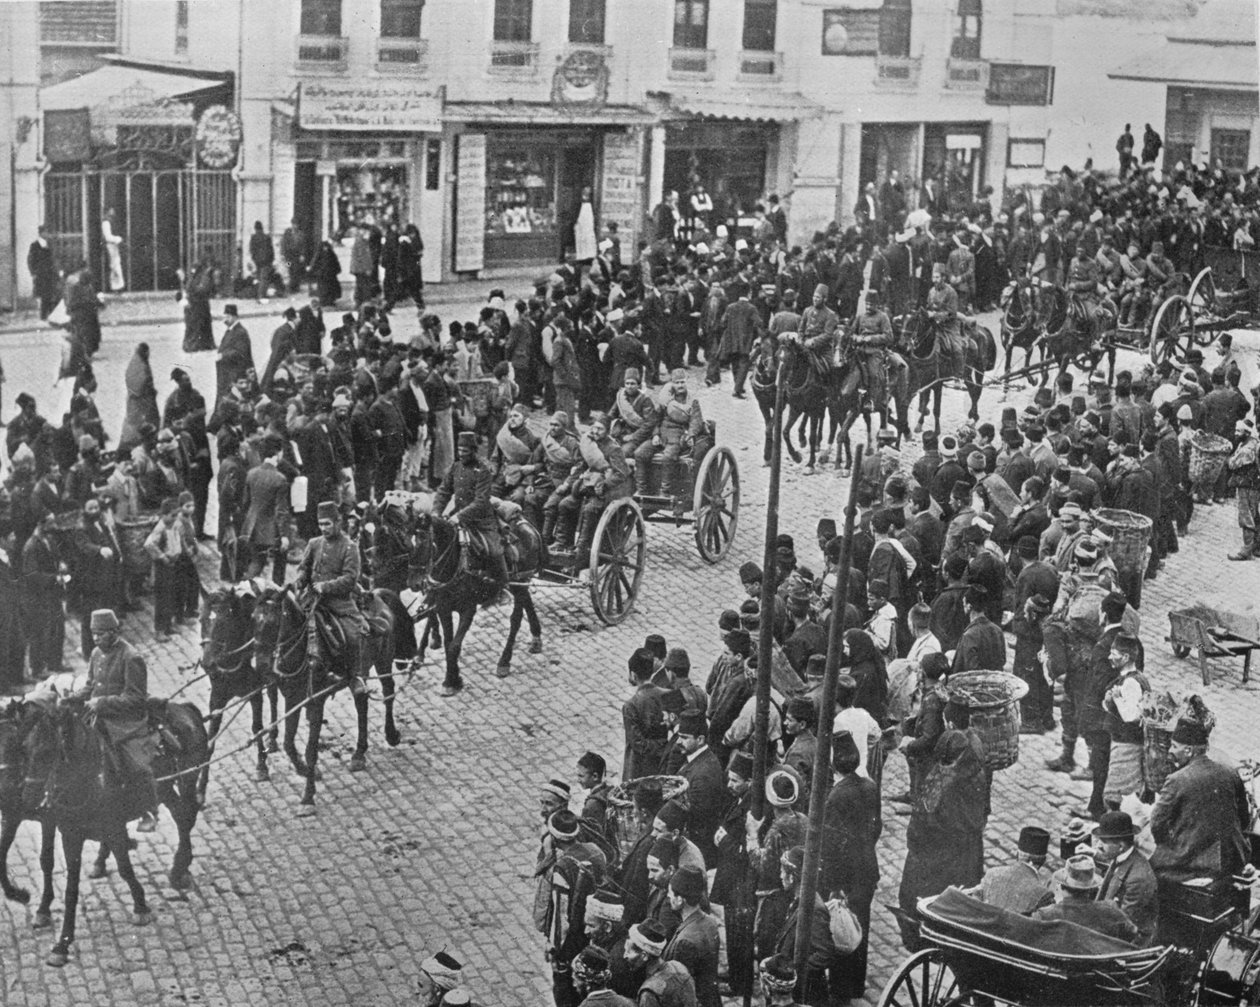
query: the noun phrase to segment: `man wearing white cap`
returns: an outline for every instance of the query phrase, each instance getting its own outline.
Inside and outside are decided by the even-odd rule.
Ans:
[[[1260,465],[1258,461],[1258,448],[1260,444],[1255,435],[1254,424],[1248,420],[1238,420],[1236,426],[1237,446],[1227,463],[1228,487],[1235,489],[1238,521],[1243,540],[1241,548],[1229,555],[1229,559],[1237,561],[1248,560],[1260,551],[1256,535],[1257,521],[1260,516]]]
[[[636,996],[637,1007],[696,1007],[697,1001],[695,983],[685,967],[681,962],[661,960],[666,944],[666,935],[661,925],[652,919],[630,928],[626,943],[625,958],[632,967],[643,966],[646,976]]]

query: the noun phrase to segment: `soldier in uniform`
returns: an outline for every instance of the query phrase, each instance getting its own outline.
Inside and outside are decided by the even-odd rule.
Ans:
[[[540,477],[545,481],[542,440],[528,428],[522,407],[513,405],[506,422],[495,435],[495,457],[497,461],[497,471],[491,494],[521,506],[526,517],[538,530],[542,528],[543,504],[547,496],[537,487]]]
[[[591,418],[591,425],[577,446],[581,460],[564,484],[565,493],[559,503],[555,541],[557,549],[567,550],[573,546],[575,523],[579,528],[573,566],[580,568],[588,559],[598,520],[603,510],[611,501],[631,495],[629,471],[622,449],[608,435],[608,420],[606,414],[596,411]]]
[[[965,365],[965,351],[958,313],[959,309],[958,296],[954,288],[947,283],[947,268],[943,263],[936,263],[932,270],[933,284],[927,295],[926,310],[937,329],[941,355],[950,361],[950,370],[961,375]]]
[[[677,491],[681,454],[689,449],[694,464],[698,466],[711,446],[699,401],[689,398],[685,370],[678,368],[671,373],[670,398],[664,402],[658,427],[650,442],[651,449],[662,445],[660,495],[671,496]],[[644,456],[645,445],[636,452],[636,482],[641,493],[646,490],[646,462],[650,464],[650,451]]]
[[[1076,246],[1076,254],[1068,268],[1067,287],[1077,306],[1076,312],[1082,321],[1084,332],[1089,338],[1093,337],[1094,321],[1098,306],[1099,269],[1096,261],[1090,257],[1085,243],[1081,242]]]
[[[323,601],[326,611],[336,618],[344,633],[346,650],[344,658],[352,693],[357,697],[365,692],[359,661],[361,637],[367,634],[367,624],[353,597],[360,578],[360,559],[358,547],[342,532],[339,512],[335,503],[323,500],[318,506],[316,514],[321,535],[308,541],[298,568],[295,585],[306,596],[300,596],[307,610]],[[333,655],[325,653],[315,617],[308,620],[308,659],[313,665],[318,662],[330,664]]]
[[[558,410],[550,419],[547,432],[542,436],[542,447],[545,464],[545,479],[537,479],[536,486],[541,495],[546,488],[547,495],[543,507],[542,537],[547,546],[553,543],[559,505],[564,495],[560,488],[568,479],[579,461],[579,446],[577,438],[570,433],[568,414]]]
[[[95,645],[89,659],[86,683],[74,694],[74,698],[85,701],[89,710],[98,715],[97,728],[107,741],[116,761],[116,768],[123,780],[138,789],[147,788],[149,795],[148,810],[137,828],[140,832],[153,832],[156,826],[156,800],[152,794],[152,777],[149,763],[152,755],[150,732],[137,728],[137,722],[145,720],[147,695],[147,664],[129,642],[121,638],[119,621],[113,609],[103,608],[91,611],[90,626]]]
[[[458,458],[436,492],[433,503],[434,513],[441,515],[452,503],[455,509],[450,519],[452,523],[481,533],[486,547],[484,574],[492,580],[496,592],[506,586],[509,576],[496,514],[491,503],[491,490],[493,475],[488,465],[477,457],[477,436],[471,432],[460,432],[457,443]]]
[[[889,316],[882,310],[881,297],[877,291],[869,290],[866,297],[865,313],[857,319],[851,342],[857,352],[864,379],[864,384],[871,402],[878,405],[885,400],[887,371],[886,362],[894,340],[893,332]]]
[[[1019,836],[1015,862],[989,869],[977,887],[966,890],[968,894],[990,904],[1025,916],[1053,902],[1053,894],[1050,887],[1052,875],[1045,867],[1050,837],[1046,830],[1035,826],[1029,826],[1022,829]]]
[[[640,373],[637,368],[627,367],[622,388],[618,391],[609,413],[611,435],[621,446],[625,454],[636,458],[636,481],[640,492],[646,492],[648,466],[639,458],[644,445],[650,446],[643,458],[650,461],[652,441],[660,420],[658,407],[652,396],[641,391]]]
[[[830,292],[826,284],[819,283],[815,288],[811,305],[802,312],[800,323],[800,339],[806,347],[816,352],[826,360],[831,361],[836,345],[839,316],[825,304]]]

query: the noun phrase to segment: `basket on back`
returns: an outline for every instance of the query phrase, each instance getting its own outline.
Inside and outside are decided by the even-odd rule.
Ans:
[[[1020,678],[1004,671],[972,671],[949,676],[947,688],[950,700],[967,705],[970,713],[970,723],[984,743],[986,768],[995,771],[1007,768],[1016,763],[1019,757],[1020,701],[1028,692],[1028,685]]]
[[[1108,551],[1118,570],[1127,571],[1145,571],[1146,551],[1152,530],[1152,520],[1144,515],[1121,509],[1099,509],[1094,516],[1097,525],[1113,539]]]
[[[1232,444],[1227,438],[1200,430],[1191,435],[1188,469],[1189,480],[1198,485],[1211,485],[1219,478],[1232,452]]]

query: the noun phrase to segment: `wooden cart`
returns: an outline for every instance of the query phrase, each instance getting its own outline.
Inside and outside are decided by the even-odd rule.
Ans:
[[[1234,657],[1242,656],[1244,660],[1242,678],[1243,683],[1249,682],[1252,651],[1260,647],[1260,621],[1256,617],[1240,615],[1201,605],[1169,611],[1170,631],[1167,638],[1175,655],[1180,658],[1186,658],[1193,650],[1197,650],[1203,684],[1211,685],[1211,673],[1207,658]]]

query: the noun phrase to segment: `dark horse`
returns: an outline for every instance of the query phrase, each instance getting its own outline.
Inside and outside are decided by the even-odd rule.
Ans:
[[[464,687],[459,665],[460,650],[479,606],[493,600],[497,592],[487,579],[469,568],[467,534],[441,516],[421,513],[416,521],[416,550],[419,572],[419,590],[424,594],[424,608],[437,617],[445,646],[445,676],[442,688],[442,696],[453,696]],[[544,558],[541,536],[526,519],[514,522],[516,545],[508,550],[508,564],[511,575],[508,589],[513,601],[508,634],[495,673],[502,678],[509,674],[516,640],[523,616],[527,617],[533,639],[530,652],[541,652],[541,628],[528,583],[538,573]],[[422,639],[419,656],[423,659],[426,640]]]
[[[314,815],[315,786],[319,776],[317,765],[319,738],[323,723],[324,706],[329,696],[348,686],[348,655],[344,652],[329,662],[310,662],[307,655],[309,619],[316,617],[315,606],[305,610],[298,602],[291,585],[276,592],[268,589],[258,603],[255,624],[255,657],[269,649],[274,652],[274,673],[286,707],[283,749],[298,774],[306,778],[299,816]],[[381,684],[385,715],[385,740],[393,748],[401,739],[394,718],[395,683],[393,677],[393,662],[400,649],[408,659],[407,648],[415,649],[410,618],[396,593],[377,588],[367,594],[361,607],[370,632],[360,640],[359,671],[366,680],[373,668]],[[350,772],[366,770],[368,695],[354,696],[357,718],[357,742],[349,764]],[[302,705],[306,710],[308,732],[304,759],[297,751],[296,734]]]
[[[935,430],[939,433],[943,383],[951,378],[958,379],[964,383],[971,402],[968,417],[974,420],[980,419],[978,405],[986,373],[996,364],[996,345],[991,331],[969,319],[959,319],[964,347],[964,357],[961,368],[949,355],[942,353],[937,326],[925,309],[921,308],[894,320],[894,331],[898,333],[898,344],[903,347],[909,370],[908,390],[910,394],[919,393],[919,419],[916,429],[921,430],[928,411],[928,397],[932,395]]]
[[[21,808],[61,831],[67,878],[65,893],[66,906],[60,937],[47,958],[48,965],[65,966],[75,934],[83,844],[91,838],[111,850],[133,898],[133,923],[144,926],[152,917],[128,853],[127,822],[140,817],[150,806],[152,796],[145,787],[126,787],[113,767],[115,759],[99,729],[89,723],[82,704],[72,700],[53,705],[31,704],[35,712],[21,743],[24,771],[20,794]],[[168,879],[178,891],[191,886],[191,833],[204,800],[200,770],[209,757],[209,741],[200,712],[195,705],[149,699],[145,708],[149,723],[159,725],[157,749],[150,763],[154,795],[170,810],[180,837]],[[41,912],[48,913],[48,904],[41,902]]]
[[[13,699],[0,712],[0,886],[6,899],[22,904],[29,904],[30,892],[13,884],[7,869],[8,855],[21,822],[28,819],[38,820],[42,831],[40,858],[43,881],[41,900],[35,919],[35,927],[40,928],[51,926],[51,904],[53,896],[54,839],[55,827],[49,818],[39,816],[37,808],[25,808],[21,800],[25,769],[24,739],[39,712],[34,705]]]
[[[785,446],[793,462],[800,463],[803,457],[792,443],[792,429],[800,422],[801,447],[809,447],[808,471],[814,470],[823,435],[823,423],[830,399],[834,367],[829,357],[809,350],[797,339],[789,336],[780,340],[781,365],[778,378],[786,384],[785,399],[787,411],[782,430]],[[767,418],[767,430],[773,421]]]
[[[1056,329],[1048,327],[1044,339],[1044,351],[1048,361],[1055,361],[1061,376],[1073,362],[1087,373],[1091,373],[1106,354],[1109,363],[1110,381],[1114,381],[1116,358],[1116,346],[1114,338],[1118,322],[1119,311],[1110,293],[1099,299],[1091,314],[1083,298],[1059,291],[1067,304],[1063,324]],[[1043,383],[1049,379],[1047,368]]]
[[[881,392],[873,402],[863,383],[864,374],[854,351],[842,353],[841,365],[833,369],[828,404],[830,423],[824,460],[832,444],[840,437],[835,464],[837,469],[852,467],[852,454],[849,432],[860,415],[865,421],[869,451],[873,435],[872,412],[878,412],[881,429],[889,425],[892,405],[896,407],[896,431],[903,439],[911,436],[908,421],[909,407],[908,368],[895,359],[889,362]]]
[[[256,664],[253,624],[255,598],[228,585],[204,595],[201,614],[202,664],[210,681],[208,728],[213,746],[217,740],[225,708],[232,699],[248,697],[252,712],[252,729],[257,745],[256,781],[263,782],[271,779],[266,757],[269,751],[277,751],[277,686],[269,665]],[[269,699],[272,729],[266,741],[263,721],[264,691]],[[201,783],[204,791],[209,779]]]
[[[1024,350],[1024,369],[1031,376],[1033,368],[1032,360],[1035,350],[1040,352],[1041,383],[1045,384],[1048,367],[1044,336],[1049,331],[1056,331],[1062,327],[1066,313],[1066,303],[1060,288],[1054,287],[1044,288],[1030,277],[1020,277],[1013,281],[1002,294],[1000,304],[1003,312],[1000,325],[1000,337],[1005,354],[1003,394],[1009,391],[1012,358],[1016,349]]]

